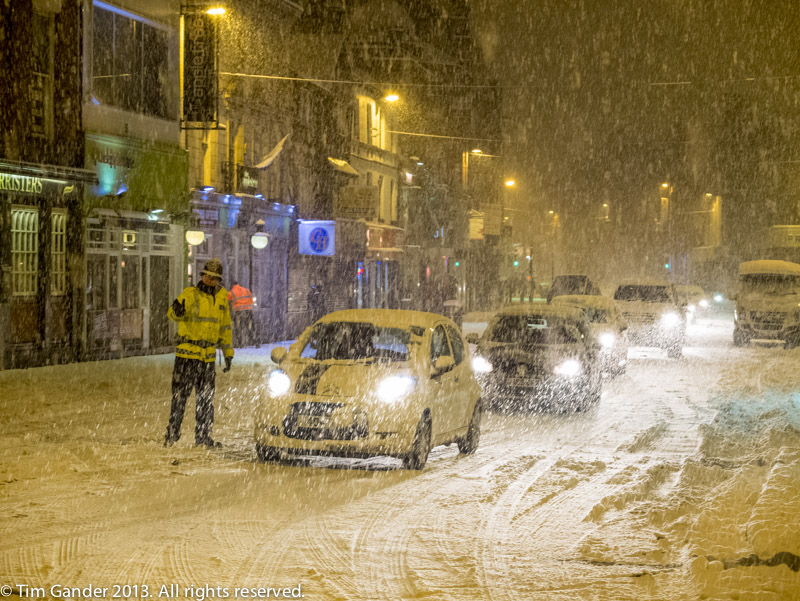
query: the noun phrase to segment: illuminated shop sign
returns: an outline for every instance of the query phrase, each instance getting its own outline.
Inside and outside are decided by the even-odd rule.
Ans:
[[[299,226],[298,249],[299,254],[326,256],[333,256],[335,253],[335,221],[300,221]]]
[[[0,191],[7,191],[34,194],[41,194],[43,189],[43,182],[41,178],[21,175],[17,175],[0,173]]]

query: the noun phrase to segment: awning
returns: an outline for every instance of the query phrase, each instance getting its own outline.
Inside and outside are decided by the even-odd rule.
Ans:
[[[254,166],[258,169],[263,169],[269,167],[277,157],[283,149],[284,144],[287,139],[289,134],[286,134],[280,141],[259,163]]]
[[[332,157],[328,157],[328,161],[332,164],[335,169],[349,175],[355,176],[359,176],[358,171],[354,168],[346,161],[341,159],[337,159]]]

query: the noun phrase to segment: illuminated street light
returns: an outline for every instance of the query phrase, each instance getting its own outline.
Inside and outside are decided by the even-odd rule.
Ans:
[[[394,93],[389,93],[391,94],[387,94],[384,98],[385,101],[390,102],[395,102],[399,100],[399,95],[398,95]]]
[[[482,150],[478,148],[475,148],[474,150],[473,148],[471,152],[474,154],[482,154]]]
[[[661,185],[661,187],[665,189],[669,188],[669,183],[667,182],[663,182]]]
[[[505,181],[505,185],[508,187],[512,187],[516,184],[515,180],[511,179]]]
[[[224,15],[226,11],[225,8],[221,7],[212,7],[214,8],[210,8],[205,12],[208,14],[214,16],[220,16]]]
[[[187,243],[193,246],[199,245],[203,243],[205,239],[205,233],[201,230],[187,230],[185,233],[185,238]]]

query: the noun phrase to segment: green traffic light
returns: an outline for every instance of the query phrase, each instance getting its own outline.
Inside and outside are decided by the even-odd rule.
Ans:
[[[459,267],[460,266],[460,262],[456,261],[455,264],[456,267]]]
[[[668,270],[670,267],[669,263],[665,263],[664,266],[664,268]]]
[[[519,264],[519,261],[518,260],[514,260],[513,264],[516,268]]]

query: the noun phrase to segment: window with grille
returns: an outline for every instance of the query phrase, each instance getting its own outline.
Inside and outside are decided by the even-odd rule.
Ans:
[[[62,209],[54,209],[52,215],[51,242],[51,264],[50,268],[51,282],[51,295],[61,295],[66,294],[66,211]]]
[[[31,296],[36,294],[38,279],[38,210],[33,208],[13,207],[11,216],[12,226],[12,290],[14,296]]]

